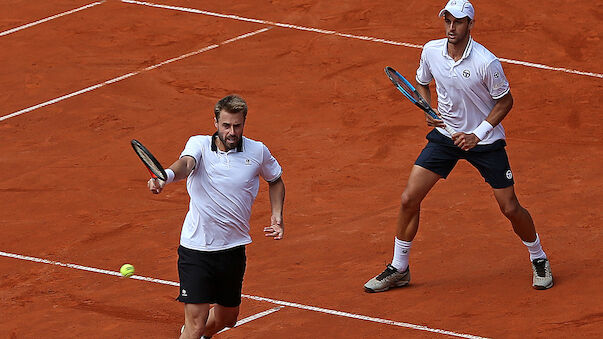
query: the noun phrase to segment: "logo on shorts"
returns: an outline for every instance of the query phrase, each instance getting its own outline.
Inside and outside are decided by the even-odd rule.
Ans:
[[[469,78],[470,76],[471,75],[469,70],[467,69],[463,71],[462,74],[465,78]]]
[[[184,289],[182,289],[181,294],[181,296],[185,297],[189,296],[187,294],[187,291]]]
[[[249,159],[245,159],[245,165],[251,165],[251,160]]]
[[[507,170],[505,176],[506,174],[506,178],[510,180],[514,177],[513,176],[511,170]]]

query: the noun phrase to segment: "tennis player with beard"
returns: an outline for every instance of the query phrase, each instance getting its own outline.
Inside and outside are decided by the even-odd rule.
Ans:
[[[238,317],[243,278],[246,266],[245,246],[252,242],[249,234],[251,209],[259,189],[259,176],[268,181],[271,211],[270,225],[264,228],[265,235],[278,240],[283,238],[284,232],[283,211],[285,188],[282,178],[282,168],[263,143],[244,137],[243,133],[247,112],[247,104],[240,96],[230,95],[218,101],[214,108],[216,132],[212,135],[193,135],[188,141],[178,160],[166,170],[167,180],[149,179],[148,188],[155,194],[160,193],[166,184],[174,181],[186,179],[190,200],[189,209],[183,224],[178,252],[178,268],[180,280],[180,293],[177,299],[184,303],[185,322],[180,338],[209,338],[224,328],[235,326]]]

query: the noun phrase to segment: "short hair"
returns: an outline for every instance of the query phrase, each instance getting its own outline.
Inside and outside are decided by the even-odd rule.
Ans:
[[[233,94],[225,97],[219,100],[216,104],[214,108],[214,112],[216,120],[219,120],[221,110],[224,110],[229,113],[242,113],[245,120],[247,113],[247,105],[244,99],[237,95]]]

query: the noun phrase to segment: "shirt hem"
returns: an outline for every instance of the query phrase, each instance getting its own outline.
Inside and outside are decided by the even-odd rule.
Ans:
[[[247,241],[240,242],[224,245],[225,246],[215,247],[211,247],[199,246],[181,241],[180,240],[180,245],[188,249],[200,251],[213,252],[226,250],[237,247],[250,244],[253,241],[249,240]]]

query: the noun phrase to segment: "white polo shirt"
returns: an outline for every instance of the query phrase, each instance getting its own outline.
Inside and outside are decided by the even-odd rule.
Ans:
[[[213,142],[213,135],[191,136],[180,156],[192,156],[196,161],[196,166],[187,179],[187,190],[190,196],[189,210],[183,223],[180,244],[186,248],[203,251],[217,251],[251,243],[249,219],[251,215],[251,209],[259,189],[259,176],[269,182],[280,179],[282,168],[263,143],[243,137],[238,148],[226,152],[220,151]]]
[[[503,71],[502,66],[497,57],[470,37],[466,48],[461,59],[455,62],[447,53],[447,38],[431,41],[424,45],[416,78],[418,84],[427,85],[435,78],[438,100],[438,110],[447,124],[458,132],[471,133],[490,113],[496,102],[510,91],[509,84]],[[505,139],[505,134],[503,126],[499,124],[478,144],[490,144],[499,139]],[[438,131],[444,135],[451,137],[444,129],[437,127]]]

